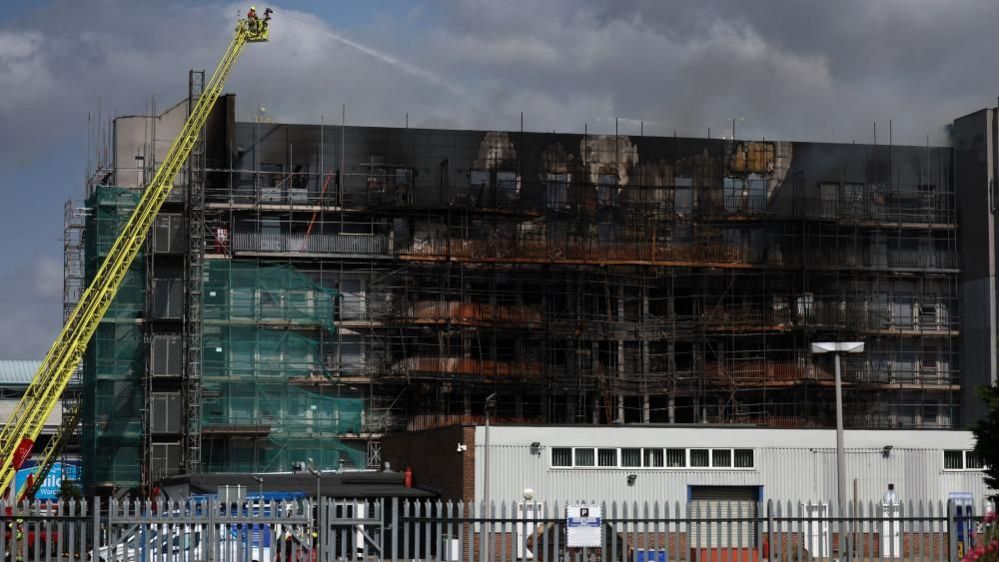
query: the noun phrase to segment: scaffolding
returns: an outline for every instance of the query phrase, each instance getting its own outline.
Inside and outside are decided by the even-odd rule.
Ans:
[[[63,322],[65,322],[81,298],[85,288],[86,268],[85,240],[87,209],[78,202],[67,200],[64,206],[64,230],[63,241],[64,245],[63,284]],[[63,419],[68,419],[78,410],[81,397],[83,366],[81,364],[72,378],[61,400],[60,408]],[[67,446],[62,449],[62,461],[66,465],[69,461],[68,451],[79,448],[79,427],[71,428],[74,432],[67,441]]]
[[[729,422],[789,427],[825,427],[832,421],[830,367],[806,352],[815,337],[857,337],[868,342],[868,353],[847,363],[848,415],[852,424],[881,427],[950,427],[957,422],[957,235],[949,151],[935,148],[556,134],[289,126],[238,123],[234,142],[243,149],[236,160],[212,169],[205,200],[218,236],[206,244],[206,253],[293,264],[320,284],[339,287],[337,356],[329,375],[309,377],[317,385],[354,384],[354,396],[366,402],[365,434],[426,427],[480,418],[483,397],[493,391],[507,395],[498,415],[506,420],[575,423]]]
[[[124,486],[135,486],[140,483],[143,436],[145,353],[142,323],[146,297],[144,264],[139,258],[126,276],[110,308],[102,320],[86,352],[82,373],[83,402],[81,451],[87,470],[83,472],[86,485],[91,486],[111,482]],[[94,185],[86,202],[85,277],[92,278],[138,201],[139,193],[133,190],[110,186]]]
[[[378,440],[386,432],[482,421],[485,396],[499,393],[498,423],[732,423],[787,427],[828,427],[834,420],[831,365],[807,352],[818,338],[863,339],[867,353],[845,360],[846,419],[849,427],[952,427],[959,424],[957,225],[949,148],[849,145],[608,135],[366,128],[232,122],[235,100],[226,98],[210,121],[181,194],[164,208],[166,237],[154,241],[146,269],[128,280],[118,309],[87,355],[91,380],[113,380],[124,392],[145,369],[146,391],[118,408],[122,421],[146,409],[151,424],[161,412],[181,412],[181,426],[163,425],[144,447],[180,447],[176,454],[142,453],[168,472],[288,469],[310,459],[318,467],[379,465]],[[98,258],[97,241],[114,239],[109,216],[128,208],[112,188],[99,188],[88,202],[87,261]],[[94,448],[110,427],[92,410],[84,428],[90,457],[114,469],[99,478],[129,482],[135,467]],[[175,314],[167,296],[179,287],[183,304]],[[184,344],[173,366],[173,338]],[[135,428],[126,424],[114,430],[128,437]]]
[[[312,383],[316,380],[331,381],[334,368],[331,350],[336,350],[335,314],[338,291],[316,283],[290,265],[261,263],[255,260],[212,260],[205,262],[202,356],[202,434],[205,441],[203,462],[208,471],[259,470],[291,470],[293,463],[311,460],[317,468],[335,469],[345,465],[364,467],[363,454],[339,441],[346,434],[360,435],[363,405],[360,399],[339,396]]]

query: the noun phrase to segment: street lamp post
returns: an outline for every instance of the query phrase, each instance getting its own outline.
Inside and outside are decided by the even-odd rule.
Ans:
[[[321,473],[312,467],[312,462],[311,458],[309,464],[307,467],[308,471],[316,477],[315,519],[315,532],[319,532],[321,523],[320,512],[321,507],[320,502],[320,491]],[[317,540],[315,543],[317,559],[321,560],[322,553],[320,552],[321,545]]]
[[[489,476],[489,451],[490,447],[489,434],[491,412],[496,407],[496,393],[492,393],[485,398],[485,417],[484,436],[483,459],[483,511],[489,513]],[[483,562],[489,562],[490,558],[489,530],[487,526],[485,514],[484,513],[482,532],[483,539],[481,549],[481,558]]]
[[[251,478],[258,484],[258,502],[262,507],[263,503],[262,489],[263,485],[263,478],[254,474],[250,474]]]
[[[315,499],[317,507],[320,497],[320,489],[321,473],[312,467],[308,467],[308,471],[316,477],[316,495]]]
[[[864,349],[864,342],[816,342],[811,344],[811,352],[815,354],[833,353],[835,366],[835,393],[836,415],[836,448],[837,470],[837,498],[840,517],[845,516],[846,472],[845,468],[842,387],[840,357],[842,353],[862,353]]]

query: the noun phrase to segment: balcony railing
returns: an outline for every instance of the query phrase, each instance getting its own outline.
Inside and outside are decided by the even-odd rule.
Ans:
[[[388,242],[385,236],[373,235],[316,234],[307,236],[296,234],[235,233],[232,242],[232,251],[237,252],[331,254],[386,254],[388,250]]]
[[[576,261],[601,262],[624,261],[696,263],[747,265],[763,262],[763,252],[744,246],[713,244],[659,242],[598,242],[582,240],[489,240],[452,239],[448,240],[419,240],[400,253],[414,257],[551,262]]]
[[[893,315],[890,308],[872,308],[862,302],[850,301],[845,303],[816,301],[807,303],[796,303],[792,301],[788,306],[774,310],[763,305],[755,306],[722,307],[710,309],[704,314],[702,322],[707,329],[718,331],[734,331],[750,329],[783,330],[804,327],[844,327],[864,331],[891,331],[921,333],[935,333],[957,331],[958,325],[956,319],[947,313],[929,313],[918,315],[912,312],[913,306],[909,304],[908,313]]]
[[[392,370],[398,373],[416,376],[423,375],[446,377],[461,376],[499,380],[506,379],[533,379],[540,378],[542,371],[542,366],[540,362],[530,361],[508,362],[456,357],[412,357],[395,364]]]
[[[943,224],[950,225],[957,221],[953,208],[953,196],[949,194],[919,196],[894,202],[885,200],[885,196],[866,197],[862,200],[844,200],[813,198],[798,199],[794,201],[794,215],[801,217],[847,221],[889,223]]]
[[[779,387],[810,383],[830,385],[835,381],[834,371],[829,368],[812,364],[805,361],[772,362],[754,361],[707,362],[704,367],[705,382],[717,386],[743,388]],[[950,370],[948,364],[939,362],[921,364],[913,362],[885,361],[876,364],[850,365],[844,366],[842,374],[844,384],[859,385],[910,385],[914,387],[950,387],[958,384],[956,373]]]
[[[959,267],[959,259],[957,253],[943,250],[927,249],[909,249],[868,246],[859,248],[817,248],[806,255],[805,267],[895,268],[934,269],[955,269]]]
[[[539,326],[543,320],[540,311],[527,306],[505,305],[494,305],[486,303],[473,303],[450,301],[419,301],[407,307],[406,318],[416,323],[447,323],[479,325],[515,324],[525,327]]]

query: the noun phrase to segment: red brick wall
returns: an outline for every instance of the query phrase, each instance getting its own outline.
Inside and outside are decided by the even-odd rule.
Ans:
[[[915,558],[923,556],[934,560],[947,558],[948,546],[947,537],[945,533],[927,531],[923,533],[902,532],[901,541],[901,552],[895,555],[905,558]],[[856,533],[854,549],[856,555],[865,558],[879,558],[881,554],[881,533],[866,531]],[[807,549],[808,545],[803,534],[796,532],[773,532],[775,542],[781,553],[796,555],[800,543],[801,549]],[[840,550],[840,533],[832,532],[830,548],[837,554]],[[767,533],[763,533],[763,540],[767,542],[769,538]],[[818,552],[811,552],[811,556],[819,556]]]
[[[393,434],[386,436],[382,439],[382,456],[384,461],[390,462],[394,470],[402,471],[409,466],[413,472],[415,486],[439,490],[443,499],[457,501],[474,501],[474,467],[475,457],[474,426],[451,426],[443,428]],[[460,442],[468,447],[464,452],[457,452],[457,446]]]

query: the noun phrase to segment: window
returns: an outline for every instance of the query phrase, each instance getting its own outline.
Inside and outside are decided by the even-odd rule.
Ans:
[[[895,295],[892,304],[892,317],[894,326],[907,328],[911,326],[913,322],[913,295],[910,293],[904,293],[900,292]]]
[[[690,449],[690,467],[709,467],[709,449]]]
[[[944,453],[944,470],[963,470],[963,451],[957,450],[946,450]]]
[[[649,467],[664,467],[664,460],[663,449],[658,448],[652,449],[646,448],[644,451],[644,466]]]
[[[589,467],[594,466],[594,453],[593,449],[587,449],[574,449],[575,459],[575,466],[580,467]]]
[[[843,204],[840,208],[840,215],[846,218],[857,218],[866,216],[870,211],[864,206],[865,196],[865,188],[864,184],[858,183],[845,183],[843,186],[843,195],[842,200]]]
[[[986,467],[979,457],[969,450],[944,450],[944,470],[982,470]]]
[[[262,182],[264,188],[278,188],[282,184],[284,179],[283,177],[284,165],[275,163],[262,163],[260,166],[260,171],[263,175]]]
[[[515,196],[518,192],[518,183],[516,173],[517,172],[507,171],[496,172],[497,182],[497,190],[499,194],[509,197]]]
[[[568,203],[569,179],[567,174],[560,174],[548,173],[548,182],[546,188],[546,207],[553,209],[564,208]]]
[[[731,450],[725,449],[714,449],[712,452],[712,467],[725,468],[730,468],[732,465],[732,454]]]
[[[686,449],[666,449],[666,460],[667,462],[666,466],[673,468],[681,468],[686,466]]]
[[[748,194],[745,180],[741,178],[727,177],[723,181],[723,185],[724,205],[726,210],[744,210]]]
[[[396,168],[395,173],[395,188],[400,192],[404,192],[412,186],[414,173],[413,169],[407,168]]]
[[[749,177],[747,184],[748,186],[748,205],[751,210],[762,210],[766,208],[767,194],[767,179],[754,174]]]
[[[638,448],[625,448],[621,450],[621,466],[626,467],[642,467],[642,450]]]
[[[602,207],[615,206],[618,194],[617,181],[617,176],[609,174],[602,174],[598,177],[597,194],[598,205]]]
[[[490,180],[490,173],[486,170],[472,170],[469,174],[469,180],[471,188],[475,191],[484,190],[489,186]]]
[[[681,177],[679,176],[675,178],[674,203],[674,208],[677,214],[686,214],[691,212],[693,207],[693,179],[689,177]]]
[[[309,174],[309,167],[306,165],[297,164],[293,166],[289,188],[293,190],[303,191],[307,189],[308,187],[310,177]],[[300,193],[292,195],[290,192],[289,197],[297,201],[306,201],[305,195]]]
[[[715,448],[671,448],[665,449],[657,447],[642,448],[638,447],[608,448],[580,447],[553,447],[551,454],[551,468],[588,468],[592,467],[609,468],[696,468],[719,469],[753,469],[755,460],[753,449]],[[980,470],[981,463],[972,457],[965,461],[965,451],[949,451],[947,455],[948,470],[973,469],[976,465]]]
[[[617,449],[598,449],[598,464],[602,467],[614,467],[618,466],[617,457]]]
[[[572,467],[572,448],[551,448],[551,462],[553,467]]]
[[[984,465],[979,457],[972,451],[965,451],[965,468],[968,470],[982,470],[984,467]]]
[[[819,195],[820,199],[819,204],[819,209],[821,216],[828,217],[833,217],[837,215],[837,211],[839,195],[839,183],[821,183],[819,186]]]
[[[737,468],[752,468],[754,465],[754,455],[752,449],[736,449],[734,457],[735,462],[734,466]]]

